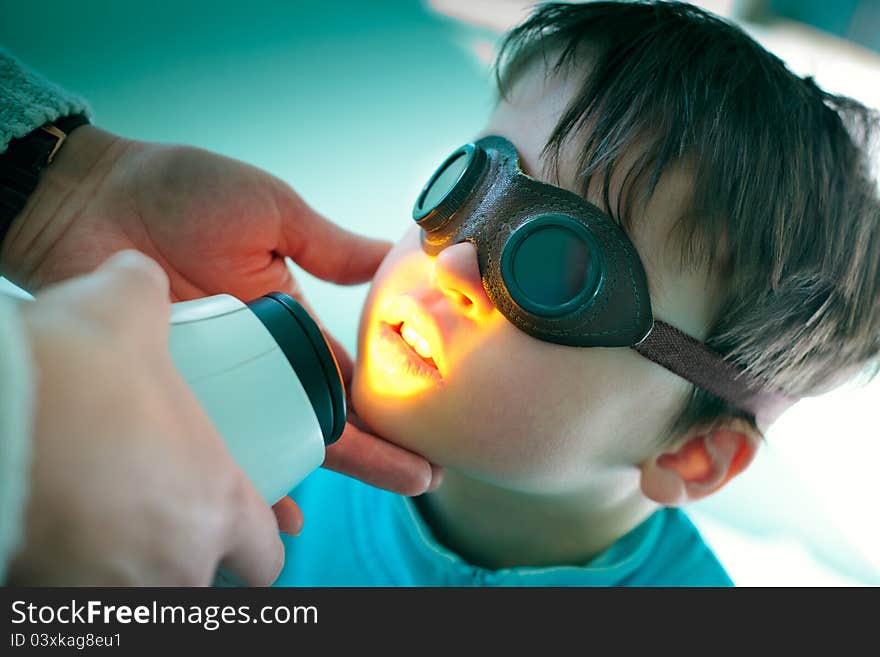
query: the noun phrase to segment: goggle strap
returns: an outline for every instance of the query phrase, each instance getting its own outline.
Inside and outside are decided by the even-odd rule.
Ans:
[[[767,427],[798,400],[779,391],[769,388],[737,366],[727,361],[720,355],[701,342],[665,322],[655,320],[652,330],[645,339],[632,347],[638,353],[688,381],[751,415],[759,427]]]

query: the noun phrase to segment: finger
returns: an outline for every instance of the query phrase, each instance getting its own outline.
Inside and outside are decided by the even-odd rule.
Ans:
[[[284,264],[284,274],[281,278],[279,291],[284,292],[297,300],[318,325],[322,333],[328,341],[330,348],[337,360],[344,383],[348,387],[353,370],[353,361],[345,347],[325,328],[314,310],[304,296],[295,278],[289,268]]]
[[[288,496],[285,496],[272,507],[280,531],[290,536],[296,536],[300,534],[303,524],[303,516],[301,511],[295,501]]]
[[[233,573],[244,582],[253,586],[268,586],[277,579],[283,565],[284,557],[283,545],[278,534],[278,524],[274,513],[242,473],[241,487],[242,495],[240,510],[230,527],[230,549],[222,560],[221,567]]]
[[[431,463],[431,481],[426,492],[432,492],[438,489],[442,482],[444,477],[444,467]]]
[[[133,333],[158,339],[167,334],[170,311],[168,277],[162,268],[152,259],[135,250],[124,250],[114,254],[85,279],[85,285],[78,287],[80,298],[78,302],[80,309],[116,328],[126,335]]]
[[[323,332],[337,361],[344,385],[347,391],[349,389],[354,367],[352,358],[345,348],[333,335],[326,331]]]
[[[290,262],[285,256],[278,256],[273,261],[271,267],[278,269],[279,273],[278,277],[279,281],[279,286],[277,289],[300,301],[303,305],[307,305],[302,289],[291,268]]]
[[[433,479],[432,466],[427,460],[418,455],[362,430],[349,423],[340,439],[328,448],[323,467],[358,479],[368,484],[407,496],[419,495],[428,491]]]
[[[364,282],[372,278],[379,265],[391,247],[391,242],[364,237],[351,232],[333,223],[312,209],[292,190],[287,188],[277,203],[281,216],[281,229],[277,251],[289,257],[299,266],[321,279],[338,284],[354,284]]]
[[[126,249],[115,253],[96,269],[95,273],[101,275],[110,274],[114,281],[124,281],[133,291],[158,295],[163,298],[167,297],[169,293],[169,280],[166,273],[156,261],[140,252],[132,249]]]

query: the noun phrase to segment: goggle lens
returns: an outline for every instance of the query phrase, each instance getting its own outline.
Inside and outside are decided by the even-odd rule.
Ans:
[[[568,230],[560,228],[549,228],[534,233],[521,243],[514,261],[514,279],[520,290],[531,300],[545,306],[560,306],[576,298],[584,287],[590,256],[582,242]]]
[[[462,174],[467,167],[468,159],[467,154],[463,152],[458,152],[445,162],[443,166],[438,169],[420,196],[416,207],[419,212],[426,214],[435,208],[446,196],[459,180]]]
[[[513,300],[525,310],[540,316],[554,316],[568,313],[583,305],[594,295],[601,277],[601,258],[594,241],[587,230],[573,218],[562,215],[544,215],[535,218],[523,225],[512,234],[502,254],[502,273],[505,284]]]
[[[419,195],[412,212],[413,219],[426,230],[433,230],[443,225],[458,209],[460,205],[479,181],[485,168],[487,158],[484,149],[468,143],[454,152],[441,164],[428,181]]]

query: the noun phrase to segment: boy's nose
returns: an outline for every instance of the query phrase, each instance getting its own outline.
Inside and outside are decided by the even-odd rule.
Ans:
[[[461,310],[472,316],[482,316],[490,313],[493,307],[485,292],[481,278],[476,249],[471,242],[462,242],[443,249],[437,256],[435,262],[435,273],[438,287],[449,297],[459,305]]]

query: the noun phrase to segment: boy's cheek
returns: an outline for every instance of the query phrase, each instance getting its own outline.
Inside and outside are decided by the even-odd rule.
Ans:
[[[353,401],[358,413],[375,432],[394,443],[423,455],[434,462],[503,486],[539,492],[553,490],[571,480],[580,469],[584,454],[580,437],[560,431],[560,417],[569,410],[561,406],[565,397],[552,392],[546,399],[536,392],[550,389],[551,379],[535,373],[529,384],[515,377],[504,377],[496,366],[476,367],[453,386],[449,386],[433,394],[405,399],[389,399],[372,390],[363,363],[358,363],[353,382]]]

